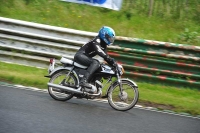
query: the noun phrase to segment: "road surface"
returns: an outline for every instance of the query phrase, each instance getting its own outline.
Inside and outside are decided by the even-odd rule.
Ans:
[[[74,98],[68,101],[64,102],[56,101],[50,97],[48,93],[44,92],[33,91],[29,90],[6,86],[0,86],[0,133],[200,133],[200,119],[158,112],[135,108],[125,112],[116,111],[110,107],[108,103],[97,102],[88,100],[78,99]]]

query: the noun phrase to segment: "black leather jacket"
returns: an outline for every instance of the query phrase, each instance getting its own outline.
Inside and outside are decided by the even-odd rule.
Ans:
[[[97,36],[98,37],[96,37],[92,40],[89,42],[85,44],[79,49],[77,53],[80,54],[84,54],[89,57],[94,57],[94,56],[98,55],[103,58],[104,58],[104,59],[108,64],[113,66],[115,62],[113,58],[110,57],[107,53],[107,44]]]

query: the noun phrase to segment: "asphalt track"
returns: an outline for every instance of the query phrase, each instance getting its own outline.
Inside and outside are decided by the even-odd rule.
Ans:
[[[147,110],[138,108],[134,108],[128,111],[124,112],[116,111],[111,108],[108,103],[99,102],[74,98],[68,101],[64,102],[56,101],[49,96],[49,94],[44,91],[35,91],[6,86],[0,86],[0,133],[200,133],[200,119],[191,117],[177,115]]]

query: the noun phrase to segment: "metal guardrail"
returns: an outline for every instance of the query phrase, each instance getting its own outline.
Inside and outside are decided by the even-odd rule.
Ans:
[[[114,46],[110,46],[108,51],[110,56],[114,57],[117,61],[122,63],[126,70],[125,76],[132,78],[135,80],[140,81],[156,83],[172,85],[189,87],[194,88],[200,88],[200,47],[187,45],[163,42],[149,40],[145,40],[134,38],[130,38],[117,36]],[[23,64],[27,65],[31,65],[39,67],[47,67],[49,62],[49,58],[53,57],[58,59],[62,56],[72,59],[75,53],[79,48],[81,46],[98,34],[96,33],[88,32],[64,28],[40,24],[5,18],[0,17],[0,60]]]
[[[3,61],[8,61],[21,64],[37,66],[42,67],[47,67],[49,62],[49,58],[53,57],[59,59],[61,55],[72,59],[75,53],[84,43],[88,41],[96,35],[95,33],[81,31],[46,25],[28,22],[23,21],[0,17],[0,48],[1,50],[0,55],[1,55],[0,59]]]
[[[148,82],[164,84],[197,88],[199,89],[200,85],[200,47],[196,46],[187,45],[164,42],[161,42],[149,40],[136,39],[126,38],[122,37],[120,41],[119,37],[115,44],[122,47],[113,49],[110,54],[114,56],[118,60],[127,65],[127,70],[129,70],[126,74],[135,79],[143,81],[148,81]]]

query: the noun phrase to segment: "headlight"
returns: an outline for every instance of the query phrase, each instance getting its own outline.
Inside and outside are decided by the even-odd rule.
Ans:
[[[121,67],[122,71],[123,74],[125,71],[122,65],[122,69]]]

